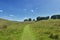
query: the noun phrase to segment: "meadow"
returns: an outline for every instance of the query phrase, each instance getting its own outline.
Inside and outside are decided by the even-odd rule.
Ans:
[[[52,20],[54,19],[51,19],[47,20],[42,20],[37,22],[30,25],[31,31],[32,29],[34,34],[35,33],[36,40],[60,40],[60,20],[58,19]]]
[[[1,19],[0,22],[0,40],[20,40],[21,35],[23,31],[25,24],[24,22],[23,24],[19,22],[14,22],[16,21],[12,22],[14,21],[5,20]]]
[[[0,19],[0,40],[29,40],[30,39],[30,37],[32,38],[33,40],[60,40],[60,19],[55,19],[54,21],[53,19],[49,19],[49,20],[41,20],[41,21],[34,22],[32,21],[32,22],[30,22],[28,21],[28,22],[17,22],[17,21],[9,21],[9,20]],[[25,35],[22,34],[27,33]],[[33,35],[29,34],[32,33]],[[32,35],[29,37],[29,35]],[[26,36],[26,38],[23,37]],[[34,36],[34,37],[31,37],[31,36]],[[21,37],[24,39],[21,39]],[[26,35],[28,35],[27,37]],[[33,38],[35,38],[35,39],[33,39]],[[30,30],[31,30],[31,33]],[[26,39],[29,38],[29,39]],[[24,30],[26,30],[24,31]],[[26,28],[25,27],[26,27]],[[27,30],[28,30],[28,31]],[[26,31],[27,31],[27,32]],[[23,35],[23,36],[22,36]]]

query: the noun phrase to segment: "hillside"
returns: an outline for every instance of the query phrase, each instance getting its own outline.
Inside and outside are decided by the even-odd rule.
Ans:
[[[21,35],[23,31],[23,29],[25,25],[23,22],[23,24],[19,22],[6,20],[4,19],[0,19],[0,40],[19,40]]]
[[[21,40],[21,37],[23,33],[24,29],[25,26],[29,24],[33,24],[35,22],[24,22],[12,21],[4,19],[0,19],[0,40]]]
[[[60,40],[60,20],[59,19],[53,20],[51,19],[47,20],[43,20],[35,22],[31,21],[32,22],[27,21],[29,22],[23,22],[11,21],[3,19],[0,19],[0,40],[31,40],[29,39],[33,40],[37,39],[35,40]]]
[[[45,20],[39,21],[35,23],[30,25],[31,31],[32,29],[34,34],[35,32],[36,40],[60,40],[60,20],[58,19],[54,20],[50,19],[52,20]]]

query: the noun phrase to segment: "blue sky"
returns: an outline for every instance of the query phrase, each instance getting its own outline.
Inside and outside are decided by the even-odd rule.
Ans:
[[[60,0],[0,0],[0,18],[2,18],[12,20],[20,21],[27,18],[32,18],[32,19],[37,17],[38,16],[50,16],[54,14],[60,14]]]

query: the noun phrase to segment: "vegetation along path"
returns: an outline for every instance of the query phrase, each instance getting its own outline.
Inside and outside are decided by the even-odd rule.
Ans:
[[[23,32],[21,39],[22,40],[35,40],[34,34],[33,36],[31,29],[30,31],[29,25],[26,25]]]

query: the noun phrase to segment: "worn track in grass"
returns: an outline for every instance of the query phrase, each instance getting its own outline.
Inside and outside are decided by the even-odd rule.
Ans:
[[[33,36],[31,29],[30,31],[29,25],[26,25],[23,32],[21,39],[22,40],[35,40],[34,34]]]

